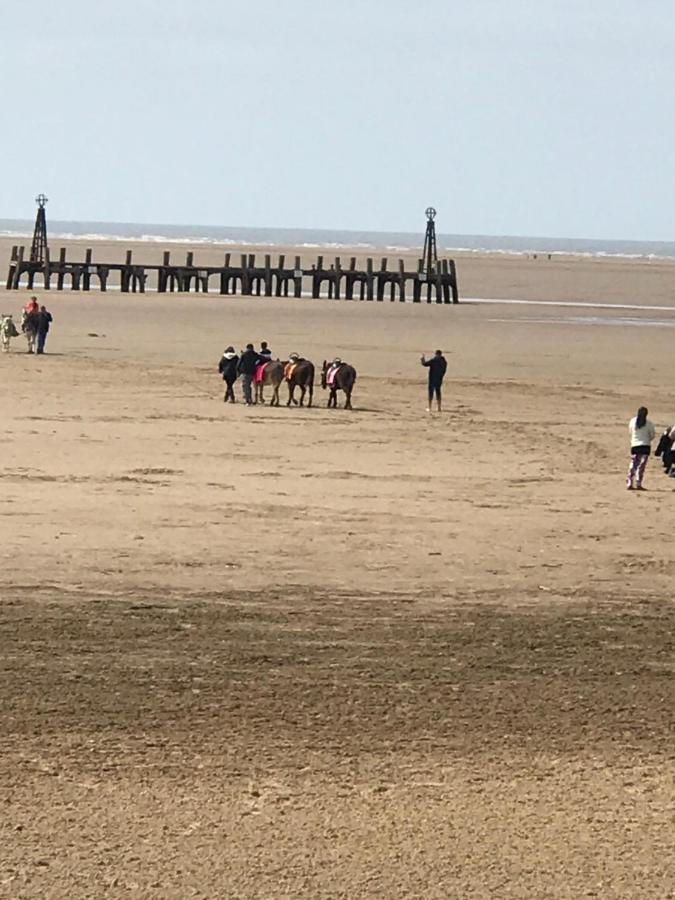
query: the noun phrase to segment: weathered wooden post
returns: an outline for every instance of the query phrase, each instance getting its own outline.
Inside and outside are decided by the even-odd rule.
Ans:
[[[456,265],[454,260],[449,260],[449,265],[451,281],[452,304],[459,304],[459,297]]]
[[[413,286],[413,303],[420,303],[421,299],[422,287],[425,280],[425,275],[423,269],[423,259],[418,259],[418,265]]]
[[[230,286],[232,286],[232,292],[236,294],[236,280],[233,281],[233,274],[231,260],[231,252],[226,252],[224,261],[225,265],[224,271],[221,276],[221,293],[229,294],[230,290]]]
[[[82,274],[82,270],[83,268],[81,264],[74,264],[71,269],[71,284],[72,290],[80,290],[81,286]]]
[[[85,259],[82,283],[82,288],[85,292],[90,290],[91,274],[92,250],[88,247],[85,252]]]
[[[383,301],[384,295],[384,291],[386,280],[387,258],[382,258],[381,261],[380,271],[377,277],[377,301],[379,302]]]
[[[19,290],[20,280],[24,267],[24,257],[25,249],[23,245],[18,248],[17,258],[12,288]]]
[[[300,256],[296,256],[295,259],[293,275],[294,285],[294,297],[299,299],[302,295],[302,285],[304,272],[302,268]]]
[[[284,270],[285,262],[285,255],[281,254],[278,257],[278,263],[276,271],[276,279],[275,296],[279,297],[283,296],[288,297],[288,279]]]
[[[345,277],[345,300],[354,300],[354,276],[353,274],[356,270],[356,257],[352,255],[349,259],[349,268]]]
[[[162,264],[158,270],[157,281],[157,289],[158,293],[165,293],[167,288],[167,284],[169,276],[168,270],[170,266],[170,251],[163,251]]]
[[[252,275],[251,270],[255,264],[255,254],[242,254],[242,294],[247,295],[252,295],[253,286],[252,285]]]
[[[273,296],[272,276],[271,261],[271,254],[265,254],[264,261],[264,288],[265,296],[269,297]]]
[[[366,301],[373,301],[374,297],[374,283],[373,262],[372,258],[367,258],[366,273]]]
[[[61,247],[59,253],[59,258],[57,274],[57,290],[63,290],[66,273],[66,248]]]
[[[341,281],[343,276],[342,274],[341,261],[341,257],[335,257],[335,262],[334,267],[335,273],[334,277],[335,283],[334,296],[336,300],[341,299]]]
[[[323,256],[318,256],[316,266],[312,266],[312,296],[315,300],[320,297],[320,290],[322,277],[321,275],[323,268]]]
[[[44,267],[43,271],[44,283],[44,290],[51,290],[51,267],[50,252],[48,246],[44,250]]]
[[[18,254],[18,245],[13,245],[11,251],[9,267],[6,282],[6,286],[9,291],[13,288],[14,278]]]
[[[407,279],[405,269],[405,264],[403,259],[399,259],[399,302],[406,302],[406,287]]]

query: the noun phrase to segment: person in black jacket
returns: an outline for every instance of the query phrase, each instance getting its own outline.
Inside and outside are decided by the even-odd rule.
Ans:
[[[53,319],[51,313],[49,313],[43,304],[37,316],[37,354],[44,354],[44,347],[49,330]]]
[[[246,405],[250,405],[254,404],[252,387],[256,369],[259,363],[265,361],[255,350],[252,344],[249,343],[239,359],[237,371],[241,377],[243,394]]]
[[[431,412],[431,409],[434,396],[436,397],[438,411],[441,412],[441,390],[442,384],[447,368],[447,363],[441,350],[436,350],[434,355],[430,360],[426,360],[424,354],[421,358],[421,364],[429,369],[428,382],[428,403],[427,412]]]
[[[226,384],[226,388],[224,398],[224,402],[235,402],[235,397],[233,387],[238,375],[237,371],[239,358],[231,345],[225,351],[219,363],[218,370],[221,374]]]

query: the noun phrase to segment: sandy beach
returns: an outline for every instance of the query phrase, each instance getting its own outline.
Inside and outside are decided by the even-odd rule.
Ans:
[[[644,402],[658,430],[675,424],[675,398],[667,376],[675,332],[675,261],[457,254],[461,298],[544,300],[541,306],[463,302],[457,306],[181,295],[36,292],[55,317],[44,358],[28,355],[20,337],[0,359],[5,394],[2,464],[0,648],[0,897],[316,898],[665,898],[673,896],[673,511],[675,483],[652,458],[642,495],[625,491],[629,419]],[[358,369],[353,411],[327,410],[318,384],[313,409],[225,406],[216,367],[224,347],[265,339],[280,358],[295,350],[318,363],[339,354]],[[425,376],[418,357],[441,347],[449,362],[442,415],[426,413]],[[0,291],[0,311],[17,314],[28,293]],[[121,259],[127,244],[96,242],[93,257]],[[238,248],[190,247],[204,264]],[[151,262],[165,247],[138,243],[133,257]],[[12,239],[0,239],[0,279],[4,279]],[[562,306],[562,302],[637,306],[633,309]],[[268,252],[313,257],[317,251],[274,248]],[[177,259],[189,248],[171,244]]]

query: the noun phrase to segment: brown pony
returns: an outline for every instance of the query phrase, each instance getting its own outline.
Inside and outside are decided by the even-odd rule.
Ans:
[[[266,362],[261,382],[255,382],[255,402],[264,404],[263,390],[265,385],[271,385],[273,389],[273,395],[269,406],[279,406],[279,388],[284,379],[285,373],[285,364],[278,360]]]
[[[308,407],[312,406],[313,393],[315,370],[314,364],[310,361],[302,358],[288,360],[284,367],[284,375],[288,385],[289,394],[287,404],[289,407],[291,404],[298,405],[298,402],[294,396],[296,386],[300,389],[300,396],[299,405],[304,406],[305,395],[308,394]]]
[[[345,394],[345,409],[352,409],[351,398],[353,388],[357,377],[357,373],[354,367],[348,364],[342,362],[330,364],[324,359],[322,368],[321,385],[323,389],[329,388],[330,392],[327,404],[328,408],[337,408],[337,394],[338,390],[342,390]],[[328,383],[328,372],[333,366],[337,366],[330,385]]]

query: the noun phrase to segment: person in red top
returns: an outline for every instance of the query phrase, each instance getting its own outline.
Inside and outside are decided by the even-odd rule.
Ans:
[[[40,310],[38,302],[36,297],[32,296],[26,305],[25,309],[28,314],[37,314]]]

